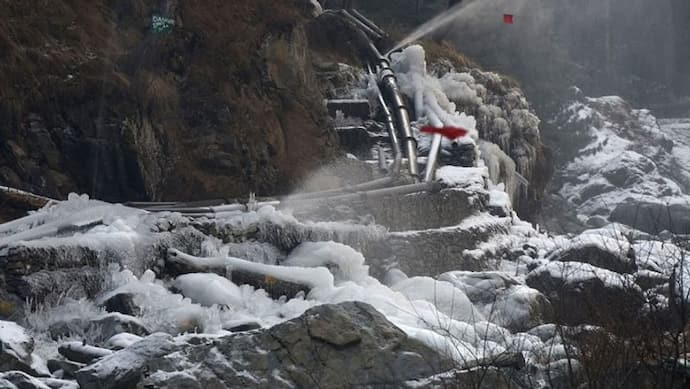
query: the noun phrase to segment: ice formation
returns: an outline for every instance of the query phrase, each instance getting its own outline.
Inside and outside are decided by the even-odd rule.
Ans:
[[[424,49],[418,45],[413,45],[406,48],[400,53],[391,54],[393,68],[396,72],[401,89],[413,102],[413,106],[420,126],[428,124],[437,127],[449,126],[463,128],[469,131],[469,136],[456,140],[456,142],[475,142],[478,138],[476,127],[476,121],[473,116],[469,116],[462,112],[458,112],[456,105],[448,97],[446,92],[451,91],[454,97],[460,97],[464,99],[477,99],[476,93],[464,84],[462,88],[458,82],[444,84],[447,80],[441,80],[427,73]],[[429,150],[430,137],[423,134],[417,133],[420,149]],[[448,148],[453,141],[444,138],[442,144],[444,148]],[[456,77],[463,77],[461,74]]]

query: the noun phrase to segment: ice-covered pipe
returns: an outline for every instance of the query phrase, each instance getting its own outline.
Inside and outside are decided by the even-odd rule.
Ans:
[[[344,201],[398,195],[402,195],[419,192],[435,192],[441,190],[443,184],[436,182],[430,182],[419,183],[374,189],[362,189],[366,187],[360,187],[361,190],[348,193],[339,192],[325,193],[320,192],[318,197],[303,197],[291,198],[287,201],[270,201],[258,202],[253,205],[257,207],[268,205],[279,207],[284,204],[297,204],[309,202],[336,201]],[[237,213],[250,210],[250,204],[226,204],[228,205],[214,207],[182,208],[165,210],[161,209],[154,210],[158,212],[166,211],[179,212],[184,216],[195,218],[215,218],[237,214]],[[378,185],[384,183],[391,178],[386,178],[372,181],[364,184],[368,186],[374,182]]]
[[[434,179],[434,174],[437,161],[440,150],[442,140],[442,136],[439,134],[434,134],[433,137],[432,142],[427,160],[424,179],[425,182],[430,182]]]
[[[388,59],[382,55],[378,49],[364,31],[360,29],[356,36],[360,47],[359,48],[363,57],[371,64],[377,67],[378,73],[378,86],[396,122],[396,127],[402,136],[406,153],[409,161],[409,172],[411,176],[417,180],[419,179],[419,172],[417,164],[417,142],[412,132],[410,121],[409,113],[398,84],[394,71],[392,70]]]
[[[394,160],[393,164],[391,168],[391,172],[394,176],[399,174],[402,158],[402,153],[393,117],[379,89],[378,96],[379,102],[382,108],[385,118],[386,122],[386,126],[388,131],[392,146],[394,155]]]
[[[417,183],[397,186],[353,193],[337,195],[312,199],[309,201],[344,201],[370,198],[374,198],[391,195],[403,195],[412,193],[428,191],[429,192],[436,192],[442,189],[443,185],[438,182],[430,182],[428,183]]]
[[[427,159],[424,180],[426,182],[431,182],[433,179],[436,165],[441,146],[442,140],[442,136],[439,134],[434,134],[429,152],[429,155]],[[427,116],[431,124],[435,127],[442,127],[443,124],[436,114],[432,110],[427,110]]]
[[[384,58],[380,56],[379,69],[379,87],[384,94],[385,99],[391,107],[397,122],[397,127],[402,135],[409,164],[409,169],[410,175],[416,179],[420,178],[417,164],[417,142],[413,135],[408,111],[400,90],[394,73],[390,66],[389,62]]]
[[[374,189],[394,183],[396,179],[393,177],[382,177],[384,178],[377,179],[359,184],[323,191],[298,194],[290,196],[285,201],[297,201],[331,196],[345,193],[349,193]]]

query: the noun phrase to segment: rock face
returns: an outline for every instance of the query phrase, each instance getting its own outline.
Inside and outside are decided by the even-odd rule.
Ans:
[[[254,192],[267,194],[287,190],[302,174],[333,154],[335,144],[315,80],[304,26],[313,12],[310,2],[235,1],[215,8],[174,1],[164,6],[141,0],[129,0],[116,5],[103,1],[77,3],[60,1],[46,8],[17,3],[5,7],[3,19],[9,23],[0,28],[3,82],[0,103],[0,167],[1,183],[62,199],[70,192],[85,192],[107,200],[226,198]],[[152,27],[152,15],[159,15],[175,22],[170,32],[156,32]]]
[[[554,119],[552,123],[556,129],[553,135],[553,142],[558,158],[558,167],[551,189],[576,212],[580,220],[585,221],[592,227],[600,226],[608,221],[619,222],[648,233],[657,234],[665,229],[675,233],[685,233],[689,229],[687,208],[690,178],[686,158],[688,151],[687,145],[682,142],[683,132],[667,130],[659,125],[656,118],[645,109],[635,109],[622,98],[613,96],[594,98],[584,97],[579,89],[573,88],[571,100]],[[550,220],[546,217],[546,225],[557,225],[559,220]]]
[[[199,338],[186,344],[174,344],[168,336],[156,334],[77,372],[77,379],[82,388],[114,388],[138,385],[142,387],[196,388],[209,387],[344,387],[400,384],[407,380],[425,377],[450,369],[450,363],[419,342],[409,338],[371,306],[356,301],[334,305],[322,305],[309,310],[300,317],[273,327],[265,331],[245,333],[218,338]],[[157,373],[148,375],[145,370]]]

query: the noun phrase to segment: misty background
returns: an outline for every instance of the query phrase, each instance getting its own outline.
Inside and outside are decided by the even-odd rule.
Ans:
[[[573,85],[580,87],[587,96],[620,95],[637,106],[650,108],[659,116],[690,116],[690,7],[689,0],[463,0],[461,10],[451,23],[438,29],[430,38],[450,42],[485,68],[509,75],[519,81],[538,111],[547,118],[568,95],[568,88]],[[358,0],[354,4],[378,23],[404,30],[409,30],[448,8],[448,0]],[[503,24],[503,13],[515,14],[515,23],[510,25]]]

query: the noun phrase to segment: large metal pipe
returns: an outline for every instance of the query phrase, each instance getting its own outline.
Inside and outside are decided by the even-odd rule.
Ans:
[[[433,192],[441,190],[443,184],[436,182],[431,182],[427,183],[417,183],[379,189],[368,191],[364,191],[355,193],[338,195],[314,199],[311,201],[344,201],[360,199],[373,198],[390,195],[403,195],[413,193],[426,191]]]
[[[381,36],[386,36],[387,34],[379,27],[377,25],[367,18],[356,9],[352,8],[347,11],[348,12],[353,16],[366,25],[371,29]]]
[[[415,179],[419,179],[419,173],[417,163],[417,142],[412,133],[409,115],[407,108],[397,83],[395,75],[386,59],[382,58],[379,64],[381,69],[379,73],[379,87],[385,92],[385,96],[395,115],[397,122],[397,127],[402,134],[409,163],[409,172]]]
[[[256,203],[256,206],[272,205],[278,207],[284,205],[299,205],[312,202],[341,201],[346,201],[387,196],[402,195],[425,191],[431,192],[435,192],[442,189],[442,184],[437,182],[424,182],[370,190],[365,190],[349,193],[329,193],[319,197],[307,198],[296,198],[285,201],[269,201]],[[226,216],[231,216],[244,211],[248,211],[251,208],[245,204],[230,204],[223,206],[210,208],[206,207],[175,210],[170,211],[179,212],[184,216],[194,218],[216,218]]]
[[[296,201],[313,199],[322,197],[326,197],[339,194],[356,192],[374,189],[394,183],[396,178],[388,176],[378,179],[377,179],[363,183],[324,191],[297,194],[287,197],[282,201]]]
[[[386,121],[386,125],[391,142],[393,150],[394,156],[394,161],[391,168],[391,173],[396,176],[399,174],[402,158],[402,153],[393,117],[379,89],[378,94],[379,104],[381,105]]]
[[[426,163],[426,167],[424,181],[429,182],[433,180],[437,162],[438,157],[440,152],[442,141],[442,136],[439,134],[434,134]],[[433,110],[427,110],[427,115],[429,119],[431,124],[435,127],[442,127],[443,123]]]
[[[343,8],[342,10],[338,11],[361,30],[366,33],[369,37],[375,40],[381,39],[384,36],[369,26],[363,21],[359,19]]]
[[[434,134],[428,158],[427,159],[425,174],[424,179],[425,182],[430,182],[433,180],[437,162],[438,157],[440,150],[442,140],[442,136],[439,134]]]

